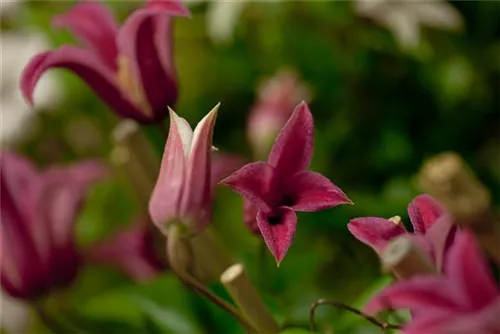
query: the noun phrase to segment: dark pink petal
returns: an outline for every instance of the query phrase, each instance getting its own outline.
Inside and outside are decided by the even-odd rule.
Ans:
[[[482,333],[500,333],[500,319],[499,315],[500,309],[500,297],[497,295],[495,300],[490,304],[481,309],[475,310],[472,312],[456,314],[452,318],[451,316],[446,320],[448,320],[436,334],[446,333],[447,334],[459,334]]]
[[[147,121],[143,114],[130,102],[124,97],[115,79],[116,75],[91,51],[70,46],[63,46],[56,50],[39,54],[32,59],[25,68],[21,76],[21,90],[25,99],[27,100],[29,104],[33,104],[33,93],[38,80],[45,71],[54,68],[64,68],[73,72],[89,85],[96,93],[102,99],[116,112],[121,116],[135,119],[139,121]]]
[[[258,210],[256,206],[246,199],[244,199],[243,202],[243,215],[244,223],[248,230],[253,234],[257,235],[261,235],[257,222],[257,216]]]
[[[246,165],[238,170],[228,177],[222,180],[220,183],[228,185],[235,191],[252,203],[257,206],[259,210],[267,212],[271,211],[273,202],[273,198],[271,192],[271,182],[274,171],[273,167],[267,163],[263,162],[255,162]]]
[[[424,234],[429,227],[433,225],[436,220],[444,213],[444,211],[437,201],[428,195],[419,195],[409,204],[408,209],[409,216],[415,232]]]
[[[295,211],[301,211],[312,212],[334,207],[340,204],[352,204],[352,202],[344,193],[341,189],[332,183],[329,179],[318,173],[306,171],[295,174],[287,183],[287,190],[293,203],[291,206]]]
[[[168,14],[173,15],[190,17],[190,11],[184,4],[181,0],[148,0],[146,5],[148,9],[149,8],[164,11]]]
[[[191,225],[192,231],[200,231],[206,227],[209,222],[211,211],[212,197],[211,170],[212,150],[213,134],[219,105],[217,105],[198,123],[193,133],[187,164],[185,183],[180,204],[180,212],[181,218],[186,218],[194,225]]]
[[[280,177],[285,179],[298,172],[306,170],[311,162],[313,151],[313,136],[314,124],[312,115],[306,103],[303,102],[297,106],[289,119],[282,129],[275,142],[269,156],[269,164],[274,167],[277,173]]]
[[[431,312],[427,312],[423,311],[420,316],[414,316],[408,325],[405,326],[403,333],[408,334],[445,334],[452,334],[447,331],[443,331],[443,327],[445,326],[447,322],[453,322],[458,320],[461,315],[455,311],[451,310],[432,310]]]
[[[43,229],[50,241],[50,255],[49,262],[52,267],[50,271],[52,277],[51,281],[54,286],[63,286],[72,281],[75,277],[81,264],[79,255],[76,249],[74,231],[75,221],[83,206],[85,194],[79,185],[72,184],[70,180],[61,179],[55,173],[45,177],[41,195],[37,207],[37,219],[36,224],[40,229],[35,232],[35,237],[41,233]]]
[[[155,224],[163,233],[167,233],[166,224],[172,220],[178,218],[180,203],[185,180],[185,171],[187,167],[186,154],[190,144],[192,133],[189,124],[171,110],[170,113],[170,127],[168,137],[165,146],[158,177],[149,202],[149,212],[152,219]]]
[[[235,172],[238,169],[242,167],[245,163],[245,159],[240,156],[221,153],[219,152],[213,152],[212,155],[211,181],[212,187],[214,187],[224,178]]]
[[[57,27],[65,27],[72,31],[85,45],[101,57],[102,61],[106,63],[112,70],[116,70],[116,63],[117,51],[115,39],[118,31],[118,25],[112,12],[100,2],[96,1],[82,1],[73,6],[67,13],[57,16],[53,19],[53,24]]]
[[[351,234],[360,241],[373,248],[375,251],[380,252],[387,244],[391,239],[399,235],[406,233],[405,228],[386,219],[374,217],[361,217],[353,219],[348,223],[347,227]]]
[[[449,252],[447,260],[446,272],[446,276],[450,278],[450,283],[455,290],[455,292],[462,302],[464,307],[475,309],[482,307],[492,302],[495,297],[499,294],[499,289],[494,280],[483,255],[479,249],[473,236],[469,231],[461,231],[456,237],[455,242]]]
[[[442,271],[444,266],[445,260],[451,245],[453,245],[456,233],[458,229],[457,225],[453,223],[450,216],[445,213],[437,219],[435,223],[430,227],[426,230],[425,237],[432,245],[434,254],[435,263],[439,271]]]
[[[263,238],[265,242],[276,261],[278,266],[281,262],[286,254],[293,240],[296,228],[297,218],[295,212],[290,208],[286,207],[283,207],[276,209],[272,216],[266,212],[259,211],[257,215],[257,223]]]
[[[160,35],[165,48],[172,49],[172,36],[170,24],[164,22],[171,19],[158,14],[155,10],[141,9],[134,12],[127,20],[119,32],[117,41],[120,57],[120,71],[128,72],[127,77],[133,83],[126,83],[129,87],[131,98],[141,109],[145,115],[153,121],[161,120],[166,117],[168,106],[173,107],[178,95],[176,78],[171,65],[167,70],[163,65],[165,54],[160,55],[156,42],[156,36]],[[158,20],[160,20],[159,26],[163,31],[157,31]],[[169,52],[163,49],[163,53]],[[166,58],[171,59],[170,55]]]
[[[91,262],[96,264],[110,266],[121,271],[135,281],[146,281],[157,277],[164,268],[164,265],[155,253],[153,235],[148,226],[141,219],[134,223],[131,228],[121,230],[112,236],[91,247],[86,257]]]
[[[418,234],[407,233],[405,238],[409,238],[412,242],[415,245],[435,263],[435,251],[433,245],[430,240],[428,240],[425,236]]]
[[[452,310],[457,308],[454,293],[447,284],[446,280],[440,277],[434,276],[418,276],[407,280],[399,281],[388,287],[371,299],[365,307],[365,311],[369,313],[374,313],[382,310],[391,308],[396,309],[402,308],[414,310],[420,315],[420,311],[425,312],[431,312],[435,310]]]

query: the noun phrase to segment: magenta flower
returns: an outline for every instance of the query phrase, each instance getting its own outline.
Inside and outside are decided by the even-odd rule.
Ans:
[[[1,263],[0,275],[2,288],[13,297],[24,299],[33,299],[55,288],[68,285],[75,277],[81,264],[81,258],[76,248],[73,233],[74,222],[83,204],[85,194],[91,183],[103,176],[104,172],[103,166],[96,162],[87,162],[68,167],[55,166],[39,173],[30,162],[18,155],[4,151],[1,158],[0,179],[1,195],[0,199],[1,211],[0,237]]]
[[[400,281],[386,288],[369,302],[366,307],[367,312],[376,312],[385,308],[407,308],[412,310],[413,317],[410,323],[405,326],[403,332],[408,334],[477,333],[485,334],[492,333],[500,333],[500,291],[490,272],[487,264],[481,255],[473,237],[468,231],[458,233],[454,244],[450,249],[444,276],[418,276],[405,281]]]
[[[295,106],[303,100],[307,100],[309,95],[308,89],[304,86],[295,72],[287,70],[282,70],[272,78],[264,82],[259,88],[257,101],[252,108],[248,119],[247,128],[247,135],[255,156],[259,159],[266,157],[275,138],[290,116]]]
[[[158,255],[155,248],[154,235],[152,232],[149,219],[144,218],[140,218],[133,223],[131,227],[120,230],[115,234],[92,246],[88,251],[86,257],[88,261],[99,265],[110,266],[122,272],[135,281],[147,281],[155,278],[166,268],[165,264]]]
[[[456,227],[440,205],[431,197],[427,195],[419,195],[408,206],[409,217],[413,227],[413,233],[409,233],[413,241],[429,254],[440,270],[442,267],[443,259],[455,236]],[[408,233],[403,226],[390,220],[376,217],[364,217],[352,219],[347,226],[352,235],[362,242],[371,247],[379,254],[390,240],[397,236]]]
[[[24,70],[21,77],[21,91],[29,104],[33,105],[33,93],[39,79],[45,71],[54,68],[64,68],[74,73],[90,86],[103,101],[120,116],[133,119],[145,123],[160,121],[166,117],[167,106],[173,106],[177,99],[178,92],[176,75],[173,59],[172,35],[173,31],[171,15],[189,15],[188,9],[178,0],[168,2],[168,6],[160,6],[157,1],[152,1],[151,7],[135,10],[120,29],[110,10],[98,1],[81,1],[64,14],[53,19],[54,26],[69,28],[86,47],[64,45],[57,49],[41,53],[33,57]]]
[[[314,128],[313,119],[307,105],[303,102],[296,107],[292,115],[281,131],[273,146],[267,162],[255,162],[246,165],[225,179],[221,183],[228,185],[258,208],[257,219],[257,225],[268,247],[279,265],[291,244],[295,232],[297,220],[296,211],[313,212],[333,207],[340,204],[352,204],[342,190],[321,174],[308,171],[313,152],[313,132]]]
[[[178,116],[174,111],[170,109],[170,128],[164,151],[158,178],[149,203],[149,212],[153,221],[165,235],[171,223],[183,223],[191,234],[201,231],[208,225],[211,212],[212,172],[211,164],[212,156],[212,139],[218,105],[200,121],[193,132],[186,120]]]

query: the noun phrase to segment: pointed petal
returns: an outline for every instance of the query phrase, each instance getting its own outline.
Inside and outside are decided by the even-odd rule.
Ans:
[[[445,213],[437,219],[433,225],[428,228],[425,234],[425,237],[432,245],[436,265],[439,271],[442,271],[449,249],[453,245],[458,229],[457,225],[453,223],[452,219],[449,215]]]
[[[106,6],[99,2],[95,1],[82,1],[73,6],[67,13],[57,16],[52,20],[55,27],[65,27],[71,31],[89,48],[99,55],[104,63],[113,70],[116,70],[116,63],[117,51],[115,39],[118,31],[118,25],[112,12]]]
[[[358,240],[371,247],[376,251],[379,252],[384,248],[391,239],[399,235],[406,233],[405,228],[386,219],[374,217],[361,217],[353,219],[348,223],[347,227],[351,234],[358,239]]]
[[[352,201],[346,196],[342,190],[321,174],[313,172],[305,171],[294,175],[287,184],[289,195],[292,199],[293,205],[290,206],[296,211],[301,211],[312,212],[334,207],[340,204],[352,204]]]
[[[186,161],[186,157],[191,141],[192,132],[189,126],[185,120],[176,115],[174,111],[170,109],[170,128],[164,151],[157,181],[149,202],[149,212],[153,221],[163,233],[167,233],[165,224],[178,217],[181,198],[185,180],[185,171],[187,167]]]
[[[473,235],[468,231],[463,231],[458,234],[454,243],[448,255],[446,270],[446,276],[450,278],[450,282],[466,307],[475,308],[483,307],[485,305],[489,304],[500,291],[494,280],[484,257],[477,245]]]
[[[276,140],[270,153],[268,163],[272,165],[280,176],[285,177],[289,177],[298,172],[306,170],[311,162],[313,151],[313,135],[314,125],[312,115],[306,103],[302,102],[295,109],[293,113],[281,131]]]
[[[160,55],[155,38],[161,34],[163,46],[171,50],[172,46],[172,34],[170,24],[164,23],[171,18],[162,18],[155,10],[141,9],[135,11],[126,21],[120,30],[117,41],[120,57],[120,70],[122,74],[121,84],[129,93],[136,104],[140,106],[144,114],[153,120],[161,120],[166,117],[167,107],[174,105],[178,95],[176,79],[172,67],[164,68],[166,50],[162,50],[163,55]],[[157,31],[159,19],[162,31]]]
[[[271,181],[273,177],[274,171],[273,167],[269,164],[265,162],[256,162],[245,165],[228,177],[221,181],[220,183],[227,185],[246,199],[258,207],[259,210],[267,212],[271,211],[273,204],[273,197],[271,191]]]
[[[156,254],[154,247],[154,239],[148,225],[141,223],[143,219],[139,219],[129,228],[118,231],[117,233],[91,247],[86,257],[92,263],[108,266],[108,265],[121,271],[135,281],[146,281],[157,277],[164,268],[164,264],[160,260]]]
[[[245,163],[245,159],[240,156],[221,153],[217,152],[212,152],[212,157],[211,186],[214,187],[224,178],[235,172],[238,169],[242,167]]]
[[[192,228],[198,231],[202,230],[209,222],[211,207],[211,165],[212,145],[213,135],[219,103],[198,123],[193,133],[190,152],[187,165],[184,190],[180,204],[180,210],[182,217],[191,217],[193,225]]]
[[[409,204],[408,209],[409,216],[415,232],[424,234],[427,229],[431,227],[438,218],[445,212],[438,202],[428,195],[419,195]]]
[[[115,80],[114,73],[91,51],[70,46],[64,46],[53,51],[42,53],[32,58],[24,70],[21,76],[21,90],[24,97],[31,106],[33,103],[33,93],[36,85],[39,79],[45,71],[54,68],[64,68],[73,72],[89,85],[96,93],[102,99],[117,113],[122,116],[132,118],[143,122],[147,120],[136,107],[123,97],[122,93]]]
[[[500,333],[500,319],[499,315],[500,305],[500,299],[498,294],[493,302],[483,308],[466,313],[455,313],[453,317],[447,318],[447,322],[438,333],[468,334],[471,333]],[[416,333],[414,334],[419,334],[424,332]]]
[[[188,17],[191,15],[189,10],[181,0],[147,0],[146,7],[149,8],[164,11],[168,14],[172,15]]]
[[[271,217],[269,213],[259,211],[257,215],[257,222],[259,229],[266,244],[276,261],[278,266],[279,266],[292,243],[296,228],[297,218],[296,214],[291,208],[285,207],[280,207]]]
[[[100,161],[94,160],[89,160],[85,161],[81,161],[65,168],[65,172],[67,173],[67,177],[75,182],[86,189],[90,185],[95,182],[101,180],[108,175],[109,171],[104,163]],[[50,169],[46,171],[46,172],[50,172]]]
[[[369,301],[364,310],[369,313],[374,313],[384,309],[391,309],[407,308],[417,312],[422,311],[427,312],[431,312],[436,309],[452,309],[457,307],[454,298],[453,293],[449,288],[445,279],[435,276],[419,276],[406,280],[397,282],[383,290]]]

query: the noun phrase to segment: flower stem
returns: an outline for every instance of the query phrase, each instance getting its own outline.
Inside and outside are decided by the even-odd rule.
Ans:
[[[71,325],[65,322],[61,321],[49,313],[44,305],[40,302],[35,302],[34,307],[37,313],[39,318],[45,327],[47,327],[52,333],[57,334],[65,334],[82,333],[76,329]]]
[[[239,263],[228,268],[221,276],[221,281],[235,302],[249,321],[252,322],[255,327],[259,332],[266,333],[278,333],[280,329],[278,325],[268,310],[254,286],[253,286],[247,273],[243,265]]]
[[[250,322],[235,308],[230,304],[209,290],[188,273],[186,264],[180,257],[178,252],[181,245],[179,244],[180,236],[180,228],[175,223],[169,230],[167,242],[167,254],[171,268],[183,283],[208,299],[223,310],[230,314],[243,325],[249,332],[258,333],[258,332]]]

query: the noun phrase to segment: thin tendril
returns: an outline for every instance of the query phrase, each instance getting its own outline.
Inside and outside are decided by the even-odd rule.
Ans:
[[[357,309],[343,303],[335,301],[323,299],[320,299],[312,304],[310,310],[310,318],[309,316],[310,324],[310,328],[311,332],[315,332],[315,320],[314,318],[316,309],[321,306],[326,305],[335,307],[343,309],[353,313],[361,317],[382,329],[382,330],[395,329],[399,330],[402,329],[402,326],[382,322],[375,317],[364,313]]]

